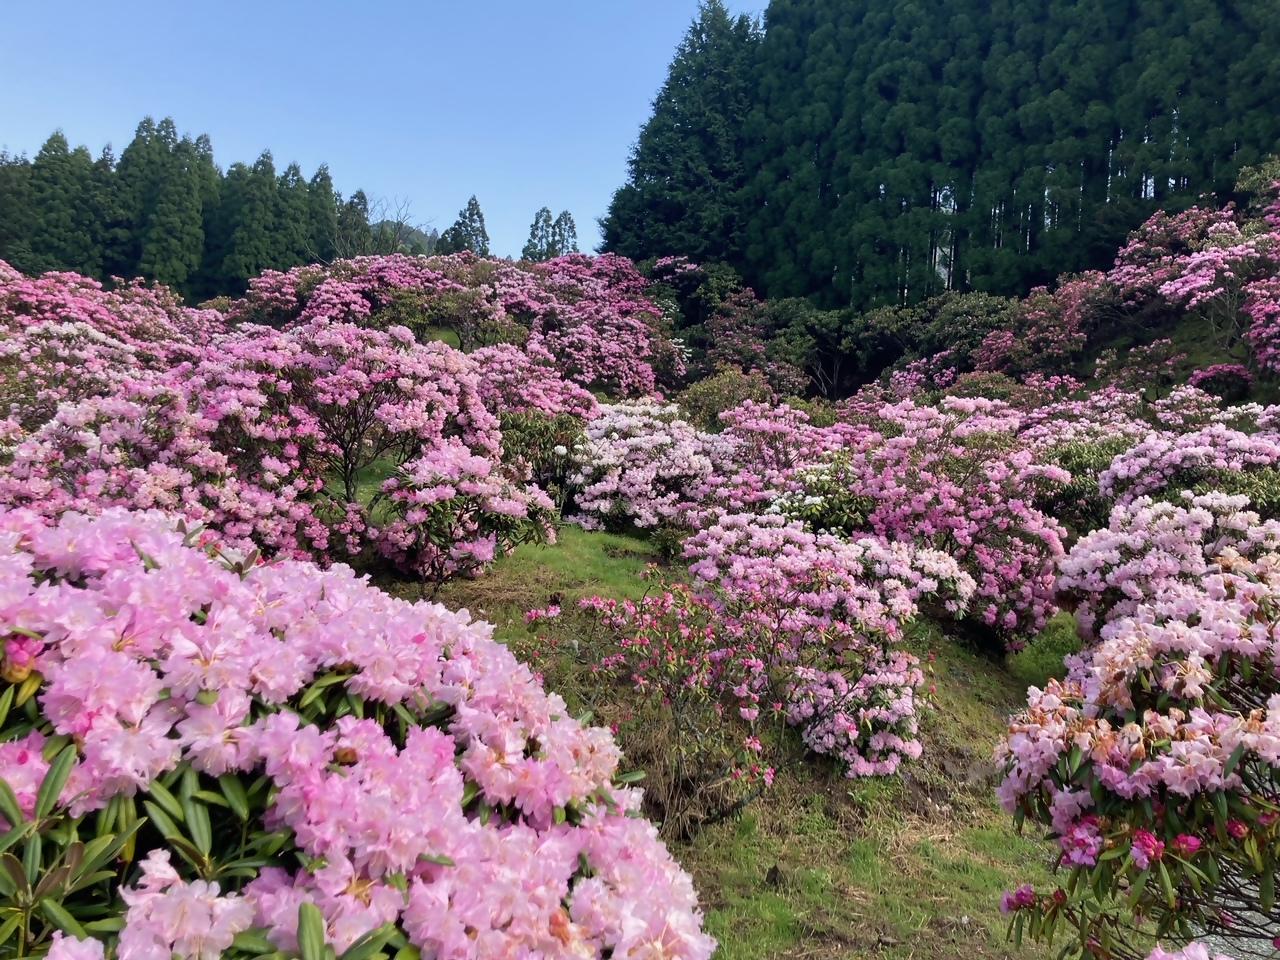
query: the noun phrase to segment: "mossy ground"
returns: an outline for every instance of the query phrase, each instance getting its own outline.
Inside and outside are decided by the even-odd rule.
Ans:
[[[1026,881],[1045,885],[1051,852],[1043,842],[1017,836],[994,800],[995,773],[990,751],[1024,690],[997,659],[968,647],[932,627],[918,629],[909,642],[922,660],[934,654],[929,682],[937,687],[924,724],[926,755],[894,779],[846,780],[831,765],[815,759],[782,774],[772,790],[733,820],[704,828],[691,842],[672,844],[676,856],[693,874],[723,960],[866,957],[887,960],[976,960],[1049,956],[1048,950],[1008,945],[998,903],[1002,891]],[[448,583],[436,599],[494,623],[499,638],[526,649],[534,637],[523,621],[524,610],[594,594],[637,597],[645,591],[644,568],[659,559],[656,548],[640,538],[586,532],[567,526],[554,546],[522,546],[479,580]],[[571,665],[548,672],[548,682],[574,706],[591,677],[574,677]],[[416,588],[402,584],[394,589],[411,596]]]

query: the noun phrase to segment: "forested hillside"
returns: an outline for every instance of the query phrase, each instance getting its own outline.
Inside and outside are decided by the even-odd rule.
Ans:
[[[171,117],[157,122],[147,117],[118,158],[109,144],[95,160],[86,146],[72,146],[61,130],[50,136],[33,159],[0,153],[0,257],[25,272],[71,271],[100,279],[141,277],[169,285],[193,299],[243,292],[249,279],[268,269],[281,270],[311,262],[375,253],[430,253],[435,246],[435,232],[424,233],[406,220],[407,210],[385,211],[358,189],[344,200],[324,164],[308,178],[296,163],[277,171],[271,152],[265,151],[251,164],[234,162],[224,171],[216,165],[210,137],[181,135]]]
[[[629,181],[616,194],[604,223],[605,248],[638,259],[673,255],[732,263],[756,291],[768,296],[811,296],[827,306],[909,303],[952,289],[1019,295],[1064,273],[1107,266],[1126,235],[1157,209],[1182,210],[1206,192],[1227,199],[1238,171],[1280,147],[1280,22],[1270,1],[1076,0],[771,0],[762,31],[707,2],[678,52],[631,158]]]

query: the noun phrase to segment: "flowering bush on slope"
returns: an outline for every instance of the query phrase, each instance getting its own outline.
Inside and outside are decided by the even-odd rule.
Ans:
[[[1093,592],[1102,609],[1098,644],[1074,664],[1066,681],[1030,691],[1027,710],[1015,717],[997,756],[1006,774],[999,794],[1010,813],[1049,827],[1061,848],[1061,865],[1071,872],[1064,888],[1047,897],[1024,896],[1014,902],[1016,928],[1046,937],[1060,921],[1079,929],[1082,951],[1122,958],[1141,956],[1129,939],[1134,916],[1151,924],[1158,936],[1189,939],[1204,930],[1219,930],[1237,940],[1256,940],[1263,951],[1272,943],[1275,871],[1280,862],[1280,583],[1280,527],[1262,522],[1237,498],[1201,499],[1185,510],[1144,500],[1115,512],[1111,529],[1085,539],[1065,564],[1068,576]]]
[[[960,616],[971,598],[975,584],[949,556],[865,537],[852,542],[807,531],[800,523],[774,515],[726,514],[685,542],[685,551],[695,582],[720,612],[719,626],[726,639],[720,657],[750,663],[741,680],[726,688],[743,708],[754,713],[762,703],[779,702],[812,751],[833,756],[844,763],[850,777],[893,773],[903,759],[920,756],[914,692],[923,680],[915,658],[890,646],[925,602]]]
[[[455,329],[465,350],[507,342],[521,345],[537,360],[551,363],[565,377],[585,387],[601,387],[629,396],[649,395],[657,388],[660,370],[678,376],[683,368],[677,349],[661,329],[661,310],[644,295],[646,283],[628,260],[612,255],[596,257],[573,255],[538,263],[487,260],[463,254],[445,257],[380,256],[295,268],[286,273],[268,272],[250,282],[248,293],[230,309],[232,318],[279,326],[321,319],[377,327],[410,324],[420,334],[437,325]]]
[[[352,556],[370,547],[415,572],[473,572],[485,557],[545,531],[543,495],[497,466],[502,444],[496,418],[484,407],[477,370],[467,358],[441,343],[418,344],[406,327],[378,330],[320,319],[282,329],[248,326],[184,351],[190,356],[171,370],[116,369],[85,398],[61,404],[47,421],[12,433],[0,484],[0,503],[33,508],[52,518],[69,509],[92,510],[114,505],[167,509],[214,525],[228,538],[289,556]],[[371,511],[361,497],[360,479],[368,470],[404,467],[414,476],[426,469],[418,460],[447,457],[460,443],[467,449],[463,461],[498,486],[476,501],[454,496],[432,499],[431,523],[402,483]],[[467,531],[468,546],[446,563],[438,560],[460,546],[453,540],[432,539],[453,528]],[[482,467],[474,463],[479,456],[494,462]]]
[[[312,957],[360,946],[364,956],[385,956],[407,946],[441,959],[503,956],[707,958],[714,944],[702,933],[692,884],[657,840],[653,827],[631,816],[640,795],[612,783],[620,753],[606,731],[581,726],[482,625],[431,604],[399,601],[368,586],[343,566],[323,571],[305,562],[241,563],[161,515],[111,509],[94,518],[69,513],[51,526],[25,511],[0,512],[0,616],[4,622],[0,812],[10,827],[0,898],[10,919],[0,936],[22,956],[100,957],[105,940],[120,960],[259,955],[276,949]]]

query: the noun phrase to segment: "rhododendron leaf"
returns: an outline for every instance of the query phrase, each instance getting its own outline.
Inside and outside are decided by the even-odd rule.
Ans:
[[[216,690],[202,690],[197,693],[195,700],[199,704],[205,706],[210,706],[217,703],[220,693]]]
[[[202,789],[197,791],[193,795],[193,799],[199,800],[204,803],[226,808],[230,808],[228,801],[220,793],[216,793]]]
[[[33,897],[37,900],[48,895],[57,888],[64,885],[72,872],[69,866],[63,865],[47,872],[39,880],[33,892]]]
[[[7,719],[14,702],[16,688],[12,685],[8,685],[0,696],[0,727],[1,729]]]
[[[14,891],[29,891],[29,881],[22,862],[11,853],[0,854],[0,865],[7,876],[6,878]]]
[[[614,783],[622,785],[636,783],[644,780],[646,776],[646,772],[642,770],[637,770],[617,775],[613,779]]]
[[[391,924],[384,925],[357,938],[346,951],[340,955],[342,960],[368,960],[380,951],[391,939],[395,933],[395,927]]]
[[[0,946],[4,945],[14,934],[25,918],[22,913],[16,913],[0,925]]]
[[[83,874],[74,882],[68,887],[68,894],[74,893],[116,876],[115,871],[107,870],[102,870],[91,873]]]
[[[323,960],[324,954],[326,927],[322,912],[312,903],[308,901],[300,904],[298,914],[297,938],[301,960]]]
[[[183,834],[174,821],[157,805],[151,801],[143,801],[143,805],[157,828],[166,839],[180,838]]]
[[[29,885],[35,883],[43,868],[43,838],[39,832],[33,832],[28,838],[23,851],[23,864]]]
[[[248,820],[249,814],[248,796],[238,777],[233,774],[224,774],[218,778],[219,787],[228,804],[235,815],[242,821]]]
[[[46,898],[40,902],[41,912],[57,927],[65,933],[80,939],[85,939],[89,936],[81,924],[57,901]]]
[[[20,684],[15,700],[15,705],[21,707],[25,705],[38,690],[43,680],[39,673],[33,672]]]
[[[123,916],[115,916],[87,922],[83,924],[85,930],[91,933],[108,933],[117,932],[124,928],[125,924],[125,920]]]
[[[148,793],[170,818],[176,822],[182,822],[185,817],[182,806],[174,795],[158,779],[153,781],[148,788]]]
[[[202,857],[207,858],[212,848],[212,829],[207,807],[193,798],[185,798],[182,802],[190,837]]]
[[[456,862],[447,856],[441,855],[436,855],[420,854],[417,859],[421,862],[434,864],[444,866],[456,866]]]
[[[262,927],[244,931],[235,935],[232,944],[233,948],[256,955],[268,954],[274,952],[276,948],[266,936],[266,932]]]
[[[304,709],[317,699],[327,687],[346,681],[351,675],[347,673],[329,673],[312,683],[298,701],[298,710]]]
[[[1223,778],[1230,777],[1240,763],[1245,753],[1246,748],[1246,744],[1242,742],[1233,751],[1223,768]]]
[[[1165,898],[1166,903],[1172,909],[1176,909],[1177,903],[1177,897],[1169,874],[1166,866],[1162,861],[1157,865],[1160,882]]]
[[[25,822],[19,803],[12,789],[4,779],[0,778],[0,813],[10,825],[15,827]]]
[[[421,954],[419,949],[415,946],[411,944],[406,944],[400,948],[394,956],[392,960],[421,960]]]

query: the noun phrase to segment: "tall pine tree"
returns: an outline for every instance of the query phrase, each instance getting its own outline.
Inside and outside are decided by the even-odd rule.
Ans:
[[[664,84],[654,101],[652,118],[644,125],[630,158],[628,182],[617,191],[601,224],[605,249],[639,259],[666,254],[682,254],[698,260],[723,260],[736,258],[740,213],[739,193],[746,181],[744,129],[753,98],[753,74],[760,34],[749,17],[732,17],[721,0],[705,0],[676,53]]]

